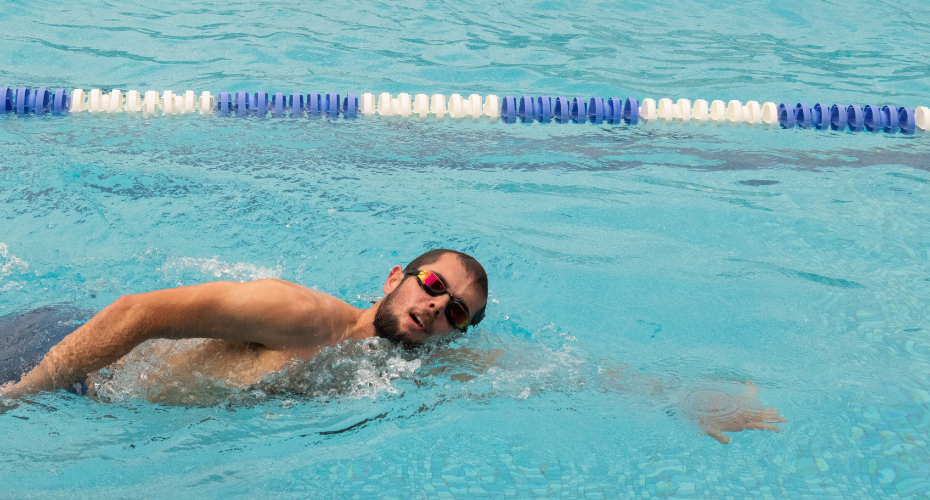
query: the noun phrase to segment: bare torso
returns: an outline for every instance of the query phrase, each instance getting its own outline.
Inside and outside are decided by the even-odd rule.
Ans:
[[[174,380],[192,379],[198,375],[225,381],[232,386],[244,387],[254,384],[269,374],[279,372],[293,357],[286,351],[271,350],[258,344],[242,342],[231,342],[220,340],[208,340],[187,350],[172,350],[166,357],[166,366]]]
[[[207,339],[167,340],[157,339],[142,344],[105,370],[92,373],[87,377],[86,384],[91,393],[107,397],[131,395],[154,402],[194,404],[215,404],[227,399],[231,393],[246,390],[284,370],[288,365],[298,359],[287,352],[268,349],[258,344]]]

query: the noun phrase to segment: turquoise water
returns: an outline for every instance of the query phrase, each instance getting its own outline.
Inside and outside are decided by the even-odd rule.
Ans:
[[[265,496],[343,498],[585,498],[918,497],[930,494],[930,305],[930,142],[925,135],[856,134],[707,125],[573,126],[386,120],[245,120],[195,116],[151,117],[82,114],[66,118],[0,116],[0,316],[6,318],[43,305],[96,311],[123,294],[214,280],[288,279],[362,306],[377,294],[388,269],[438,245],[474,254],[489,270],[491,303],[480,328],[419,360],[377,342],[342,346],[244,392],[207,379],[180,396],[211,395],[195,404],[151,403],[159,396],[138,379],[160,366],[146,346],[125,368],[95,379],[96,397],[49,393],[0,416],[0,498]],[[8,3],[2,11],[1,85],[160,90],[231,90],[587,95],[928,105],[928,8],[920,2],[844,4],[783,2],[764,3],[482,4],[343,5],[166,3],[157,9],[100,3],[71,6]],[[688,395],[693,389],[741,392],[747,379],[787,420],[781,433],[742,432],[723,445],[699,433]],[[660,390],[641,391],[650,379]]]

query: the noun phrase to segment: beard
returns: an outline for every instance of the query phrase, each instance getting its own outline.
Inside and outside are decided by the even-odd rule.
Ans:
[[[406,335],[401,332],[400,328],[401,318],[393,310],[393,305],[397,298],[396,293],[399,288],[399,286],[384,298],[377,311],[373,323],[375,335],[390,341],[406,349],[411,350],[420,347],[423,343],[412,340]]]

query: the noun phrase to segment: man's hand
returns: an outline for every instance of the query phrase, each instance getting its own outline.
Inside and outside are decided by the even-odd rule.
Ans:
[[[780,428],[773,423],[782,423],[786,420],[779,416],[776,408],[765,408],[759,404],[757,389],[751,382],[743,382],[742,393],[730,394],[714,389],[700,389],[690,392],[683,402],[685,414],[697,422],[702,431],[722,444],[727,444],[731,440],[722,432],[739,432],[745,430],[760,430],[780,432]]]
[[[54,378],[49,374],[47,370],[36,367],[27,374],[18,382],[9,382],[0,386],[0,406],[2,406],[4,400],[11,400],[20,398],[22,396],[36,393],[45,390],[50,390],[54,388]],[[0,415],[4,411],[0,409]]]

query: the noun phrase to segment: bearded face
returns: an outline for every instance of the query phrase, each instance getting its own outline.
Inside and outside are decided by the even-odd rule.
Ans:
[[[373,324],[376,336],[386,339],[407,349],[414,349],[422,345],[421,341],[411,339],[408,333],[401,330],[401,322],[406,313],[398,310],[400,305],[397,300],[399,291],[401,287],[398,286],[384,298],[376,313]]]

